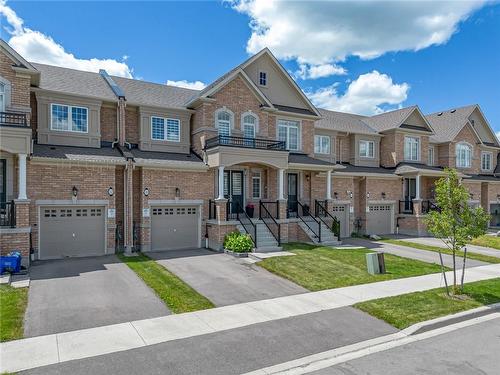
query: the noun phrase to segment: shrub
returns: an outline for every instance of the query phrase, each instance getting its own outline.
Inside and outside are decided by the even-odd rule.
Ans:
[[[235,231],[230,233],[225,236],[224,243],[224,248],[232,251],[240,253],[247,252],[251,252],[253,247],[253,242],[249,234],[243,234],[239,232]]]

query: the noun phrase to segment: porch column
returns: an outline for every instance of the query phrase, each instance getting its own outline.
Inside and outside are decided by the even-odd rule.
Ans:
[[[25,154],[18,154],[18,165],[19,169],[18,176],[18,188],[19,190],[18,195],[18,199],[21,200],[26,200],[27,198],[26,187],[26,173],[27,175],[26,166],[26,161],[27,155]]]
[[[416,176],[416,185],[415,198],[416,200],[420,200],[420,176],[418,173]]]
[[[285,170],[283,169],[279,169],[278,178],[278,200],[284,200],[284,176]]]
[[[330,170],[327,171],[326,180],[326,198],[327,200],[331,200],[331,183],[332,171]]]
[[[224,199],[224,166],[219,166],[218,185],[218,198],[216,199]]]

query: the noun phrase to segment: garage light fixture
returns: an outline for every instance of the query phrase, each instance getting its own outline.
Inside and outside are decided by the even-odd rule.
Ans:
[[[73,186],[72,191],[72,195],[75,197],[77,197],[79,189],[78,191],[78,188],[75,186]]]
[[[150,190],[149,192],[149,188],[146,187],[143,192],[144,196],[147,196],[145,197],[149,196]]]
[[[176,198],[180,198],[180,190],[177,186],[175,189],[175,196]]]
[[[334,198],[337,199],[338,199],[338,192],[334,192]]]
[[[114,191],[113,187],[109,187],[107,191],[109,196],[113,196],[114,195]]]
[[[497,194],[497,201],[500,200],[500,194]]]
[[[382,199],[385,199],[386,197],[386,193],[384,192],[381,193]]]
[[[366,196],[369,200],[370,196],[370,192],[367,192]]]
[[[352,191],[346,191],[346,192],[348,195],[351,200],[353,197],[353,195]]]

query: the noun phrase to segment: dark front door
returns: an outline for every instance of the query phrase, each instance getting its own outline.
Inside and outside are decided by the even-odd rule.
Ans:
[[[416,196],[416,179],[414,178],[405,178],[405,210],[407,211],[411,210],[412,202],[412,201]]]
[[[0,159],[0,202],[5,202],[6,200],[6,159]]]
[[[239,212],[243,212],[243,203],[244,199],[243,186],[243,171],[224,171],[224,191],[225,197],[229,200],[230,204],[230,213],[234,214],[238,212],[238,206],[239,208]]]
[[[287,196],[288,202],[288,211],[290,216],[294,217],[297,215],[298,207],[298,174],[294,173],[289,173],[288,176],[288,198]]]

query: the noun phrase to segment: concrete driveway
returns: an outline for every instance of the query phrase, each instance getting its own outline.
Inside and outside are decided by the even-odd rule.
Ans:
[[[170,313],[166,306],[140,278],[114,255],[110,256],[67,259],[35,262],[30,269],[31,278],[27,310],[25,316],[25,337],[30,337],[94,327],[166,315]]]
[[[246,261],[245,258],[236,258],[228,254],[218,253],[202,249],[192,249],[194,250],[170,251],[147,253],[152,258],[182,279],[200,293],[208,298],[217,306],[229,305],[302,293],[309,291],[295,284]]]

